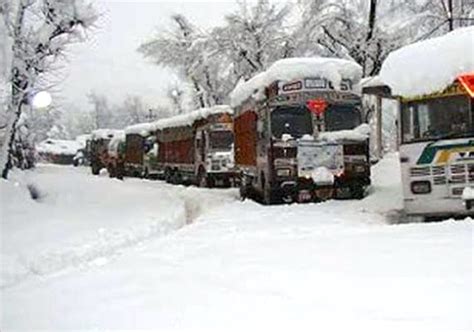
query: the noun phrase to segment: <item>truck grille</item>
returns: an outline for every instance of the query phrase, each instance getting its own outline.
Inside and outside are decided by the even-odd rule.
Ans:
[[[470,183],[474,183],[474,163],[469,164],[455,164],[447,166],[437,166],[413,167],[409,169],[410,177],[414,178],[421,177],[428,177],[432,179],[433,185],[458,184]]]

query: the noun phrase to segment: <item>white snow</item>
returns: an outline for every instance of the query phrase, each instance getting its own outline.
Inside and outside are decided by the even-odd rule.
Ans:
[[[116,134],[121,134],[119,133],[123,130],[111,129],[102,128],[104,129],[100,129],[94,130],[91,134],[91,138],[92,140],[105,139],[110,139]]]
[[[462,200],[466,200],[464,201],[470,200],[474,200],[474,188],[470,187],[465,187],[462,194]]]
[[[311,176],[316,185],[332,185],[334,182],[334,176],[328,168],[324,167],[319,167],[312,171],[312,172]]]
[[[184,126],[191,126],[194,122],[199,120],[204,119],[212,115],[223,113],[229,114],[233,114],[233,110],[227,105],[218,105],[211,107],[207,108],[203,108],[187,113],[174,116],[167,118],[161,119],[154,122],[144,123],[133,125],[125,128],[125,134],[138,134],[143,136],[147,136],[151,133],[157,130],[161,130],[167,128],[177,127]]]
[[[381,160],[373,169],[373,185],[370,196],[362,200],[334,201],[318,204],[265,206],[249,201],[241,202],[236,199],[236,190],[207,190],[166,185],[162,183],[128,179],[124,182],[83,174],[80,168],[42,167],[28,175],[47,193],[42,202],[28,201],[22,184],[1,183],[2,205],[7,207],[2,218],[2,264],[10,261],[13,271],[27,270],[29,278],[10,279],[9,285],[1,289],[0,326],[2,330],[63,329],[85,330],[142,329],[165,331],[461,331],[472,329],[472,220],[393,225],[389,221],[402,206],[402,199],[398,155],[392,154]],[[146,242],[136,238],[137,230],[169,223],[164,229],[175,229],[183,224],[184,209],[195,222],[165,236],[160,231],[148,233]],[[48,260],[37,259],[49,245],[54,247],[50,253],[71,268],[45,272]],[[127,244],[107,251],[117,238]],[[81,255],[77,258],[78,249],[99,254]]]
[[[82,148],[81,144],[74,140],[46,139],[36,145],[36,151],[41,154],[66,155],[75,155],[80,148]]]
[[[125,128],[125,134],[133,134],[140,135],[144,137],[147,137],[154,130],[153,125],[152,123],[141,123],[129,126]]]
[[[91,135],[89,134],[85,134],[77,136],[75,140],[77,141],[81,148],[85,148],[87,143],[87,140],[91,139]]]
[[[443,36],[415,43],[401,48],[389,54],[382,66],[380,73],[380,79],[390,87],[394,96],[410,97],[437,92],[442,90],[454,82],[458,75],[474,72],[474,27],[472,26],[455,30]]]
[[[364,123],[355,128],[351,130],[343,130],[331,132],[323,132],[319,133],[318,138],[320,140],[331,142],[336,142],[345,140],[358,141],[363,141],[369,138],[370,132],[370,126]]]
[[[276,80],[287,81],[309,77],[317,77],[324,78],[330,81],[336,89],[339,89],[341,80],[346,79],[352,80],[353,84],[357,85],[361,79],[362,75],[362,69],[357,63],[347,60],[335,58],[324,58],[290,58],[277,61],[273,64],[264,72],[257,75],[245,82],[240,82],[230,95],[232,107],[235,107],[241,104],[251,97],[260,100],[264,98],[264,89]]]
[[[159,237],[190,222],[203,211],[211,208],[209,191],[200,191],[198,196],[195,188],[173,187],[167,184],[133,179],[122,181],[102,177],[92,176],[88,168],[40,164],[34,172],[13,172],[9,181],[0,180],[1,217],[0,222],[1,265],[0,272],[0,289],[11,286],[32,277],[41,277],[70,268],[84,268],[100,259],[114,260],[124,249],[138,245],[147,239]],[[221,189],[218,201],[225,202],[234,199],[235,193]],[[39,199],[35,201],[31,200],[27,186],[38,192]]]
[[[153,124],[155,130],[161,130],[167,128],[192,125],[194,122],[199,120],[204,119],[212,115],[223,113],[228,114],[233,114],[233,110],[227,105],[219,105],[208,108],[202,108],[192,112],[156,121]]]

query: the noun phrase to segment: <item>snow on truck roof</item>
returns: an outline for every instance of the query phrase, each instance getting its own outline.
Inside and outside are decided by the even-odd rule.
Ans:
[[[123,130],[111,129],[98,129],[91,132],[91,138],[92,140],[105,139],[110,139],[115,135],[121,135],[122,132],[123,134]]]
[[[466,74],[474,72],[474,27],[468,27],[455,30],[442,36],[414,43],[401,48],[389,54],[382,66],[380,73],[381,80],[391,88],[393,95],[404,97],[413,97],[432,93],[440,91],[452,84],[459,75]]]
[[[232,114],[233,110],[227,105],[219,105],[208,108],[202,108],[189,113],[177,115],[172,117],[167,118],[158,120],[154,122],[148,123],[144,123],[130,126],[125,128],[125,134],[136,134],[145,136],[154,131],[163,129],[168,128],[184,126],[190,126],[196,121],[207,118],[212,115],[225,113],[228,114]]]
[[[341,79],[350,79],[356,85],[362,78],[362,67],[353,61],[336,58],[324,58],[289,58],[280,60],[271,65],[267,70],[253,77],[249,80],[241,83],[230,93],[231,105],[235,107],[241,104],[251,97],[260,100],[264,98],[264,94],[265,88],[275,81],[289,81],[297,79],[315,77],[325,78],[330,81],[337,90],[340,86]]]

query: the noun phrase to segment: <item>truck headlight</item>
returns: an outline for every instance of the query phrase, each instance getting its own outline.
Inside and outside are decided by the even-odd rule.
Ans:
[[[357,173],[361,173],[365,172],[365,167],[362,165],[355,165],[354,167],[354,171]]]
[[[277,171],[276,172],[278,177],[286,177],[290,176],[290,169],[277,169]]]
[[[431,183],[428,181],[413,181],[415,182],[411,182],[411,190],[413,194],[427,194],[431,192]]]

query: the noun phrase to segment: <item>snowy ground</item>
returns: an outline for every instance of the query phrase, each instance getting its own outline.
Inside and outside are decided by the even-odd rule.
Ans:
[[[375,168],[372,195],[361,201],[335,201],[319,204],[264,207],[252,202],[238,202],[235,190],[208,190],[170,186],[157,182],[128,180],[123,183],[103,177],[95,177],[73,168],[45,166],[31,173],[23,182],[37,183],[47,195],[39,202],[20,200],[26,193],[22,185],[0,184],[2,204],[2,276],[0,329],[4,331],[15,329],[153,329],[162,331],[297,330],[458,331],[472,329],[472,245],[473,237],[471,220],[421,224],[390,225],[390,221],[401,203],[396,157],[390,156]]]

